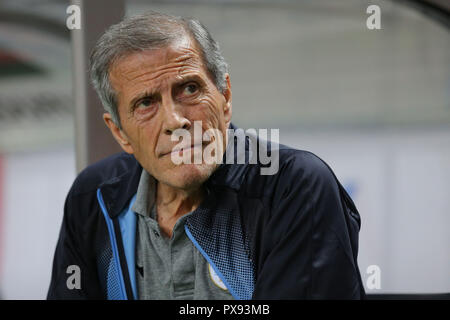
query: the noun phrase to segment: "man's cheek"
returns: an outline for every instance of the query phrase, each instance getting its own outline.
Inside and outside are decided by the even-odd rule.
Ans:
[[[220,123],[220,119],[223,118],[220,111],[218,109],[216,105],[209,101],[205,101],[205,103],[199,108],[197,108],[194,118],[195,119],[201,120],[204,124],[202,125],[204,129],[214,128],[218,128],[218,127]]]
[[[212,94],[208,94],[204,96],[203,96],[200,102],[200,106],[201,105],[206,109],[213,113],[216,113],[218,108],[218,101],[214,95]]]

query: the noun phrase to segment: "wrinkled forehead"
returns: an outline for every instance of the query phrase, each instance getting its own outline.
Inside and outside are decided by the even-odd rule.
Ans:
[[[129,53],[114,61],[110,69],[110,78],[112,82],[132,81],[137,80],[145,74],[156,77],[160,74],[170,70],[171,69],[175,71],[186,66],[197,67],[202,67],[202,61],[201,52],[195,42],[189,36],[185,36],[171,42],[166,46],[157,49],[153,49]]]

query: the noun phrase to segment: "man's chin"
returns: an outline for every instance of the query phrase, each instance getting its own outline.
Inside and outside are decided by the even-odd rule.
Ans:
[[[217,165],[199,164],[182,164],[178,166],[167,172],[163,182],[175,188],[186,190],[190,189],[194,189],[200,187],[211,175],[217,167]]]

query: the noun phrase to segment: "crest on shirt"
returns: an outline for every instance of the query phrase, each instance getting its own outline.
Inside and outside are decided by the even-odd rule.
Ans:
[[[215,285],[224,290],[228,290],[224,283],[223,282],[215,271],[211,265],[211,264],[208,263],[208,268],[211,280],[212,280]]]

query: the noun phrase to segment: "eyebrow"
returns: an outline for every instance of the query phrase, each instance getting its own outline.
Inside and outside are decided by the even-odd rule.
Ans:
[[[147,97],[155,97],[158,93],[159,92],[157,88],[152,88],[154,89],[148,89],[134,97],[131,101],[128,107],[132,110],[136,103],[140,100]],[[204,80],[197,74],[193,74],[195,75],[189,75],[181,78],[173,83],[172,87],[178,87],[183,85],[189,82],[194,81],[198,82],[200,84],[204,85]]]
[[[129,109],[133,109],[136,103],[140,100],[147,97],[153,97],[157,94],[157,90],[153,89],[149,89],[151,90],[147,90],[139,94],[132,99],[129,105]]]

